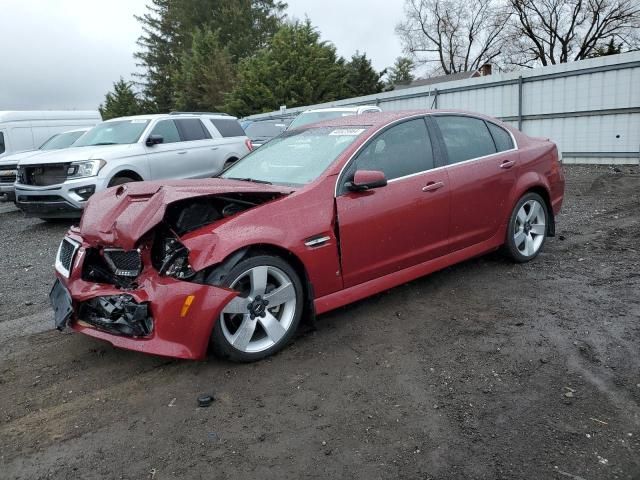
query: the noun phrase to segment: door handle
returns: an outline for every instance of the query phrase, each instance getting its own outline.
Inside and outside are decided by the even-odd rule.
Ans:
[[[179,151],[181,152],[177,152],[177,154],[182,155],[187,153],[187,151]]]
[[[503,169],[508,169],[514,166],[515,165],[515,161],[510,160],[506,160],[502,162],[499,167]]]
[[[422,189],[423,192],[430,192],[435,191],[445,186],[444,182],[440,181],[436,182],[430,182],[425,186]]]

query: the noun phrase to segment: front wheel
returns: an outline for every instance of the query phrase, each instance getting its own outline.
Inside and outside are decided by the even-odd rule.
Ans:
[[[546,203],[541,196],[532,192],[524,195],[516,204],[511,215],[507,231],[507,236],[505,246],[508,254],[515,261],[521,263],[527,262],[535,258],[542,249],[546,239],[547,231],[547,220],[549,216]]]
[[[238,263],[227,275],[223,281],[223,285],[240,292],[223,310],[212,332],[211,344],[215,355],[235,361],[248,362],[262,359],[282,349],[292,338],[300,322],[303,308],[303,289],[299,276],[289,264],[280,258],[268,255],[261,255],[248,258]]]

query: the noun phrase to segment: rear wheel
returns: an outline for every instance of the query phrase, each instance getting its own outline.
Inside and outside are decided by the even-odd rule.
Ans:
[[[230,158],[232,159],[229,159],[225,162],[223,167],[223,171],[235,164],[238,160],[239,159],[234,158]]]
[[[546,203],[541,196],[532,192],[524,195],[516,204],[511,215],[507,231],[506,246],[507,252],[512,259],[520,263],[528,262],[536,257],[542,249],[546,239],[548,219],[549,217]]]
[[[216,355],[235,361],[248,362],[262,359],[282,349],[292,338],[300,322],[303,308],[303,288],[298,274],[288,263],[278,257],[267,255],[261,255],[248,258],[242,261],[229,272],[223,281],[223,285],[240,292],[223,310],[212,332],[211,344]]]

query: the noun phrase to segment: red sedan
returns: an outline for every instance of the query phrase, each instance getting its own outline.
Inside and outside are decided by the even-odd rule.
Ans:
[[[532,138],[492,118],[458,111],[412,111],[361,115],[323,122],[284,133],[211,180],[144,182],[121,185],[95,195],[88,204],[79,228],[72,228],[61,243],[56,262],[57,280],[51,293],[57,328],[67,327],[127,349],[181,358],[202,359],[210,346],[217,355],[239,361],[259,360],[283,348],[292,338],[301,320],[334,309],[467,259],[504,247],[505,252],[518,263],[534,259],[555,229],[554,221],[563,201],[564,178],[556,146],[549,139]]]

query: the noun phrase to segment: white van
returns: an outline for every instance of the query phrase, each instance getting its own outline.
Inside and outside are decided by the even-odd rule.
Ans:
[[[84,127],[93,127],[102,121],[99,111],[0,111],[0,162],[8,155],[18,152],[37,149],[47,140],[56,134]]]

